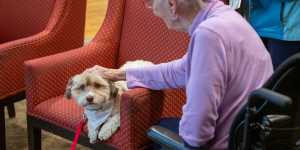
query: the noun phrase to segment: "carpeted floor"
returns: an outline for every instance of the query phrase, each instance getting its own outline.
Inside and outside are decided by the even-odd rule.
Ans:
[[[25,100],[15,103],[16,117],[12,118],[9,118],[7,113],[7,109],[5,107],[5,113],[6,135],[6,144],[7,150],[28,150],[27,130],[26,111],[26,100]],[[62,138],[55,135],[42,130],[42,150],[68,150],[71,148],[72,142],[68,140]],[[76,150],[89,150],[89,148],[87,148],[78,144],[77,143]]]

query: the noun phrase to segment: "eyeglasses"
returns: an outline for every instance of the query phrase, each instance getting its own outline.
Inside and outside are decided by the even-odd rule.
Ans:
[[[142,2],[147,9],[151,9],[153,5],[152,2],[152,0],[142,0]]]

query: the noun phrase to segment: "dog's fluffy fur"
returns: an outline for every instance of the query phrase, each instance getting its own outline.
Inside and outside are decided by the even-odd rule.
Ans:
[[[114,105],[111,114],[101,128],[99,127],[94,129],[90,122],[88,123],[89,137],[92,144],[96,142],[98,137],[101,140],[106,140],[111,137],[114,133],[120,126],[120,103],[121,95],[123,92],[128,90],[126,83],[126,81],[122,81],[114,82],[104,79],[100,76],[93,73],[84,72],[84,73],[75,76],[69,79],[69,82],[66,89],[65,96],[67,99],[71,100],[71,96],[73,96],[80,107],[84,107],[97,108],[111,99],[109,98],[114,98]],[[123,65],[120,69],[134,68],[148,66],[153,65],[153,63],[141,60],[137,60],[132,62],[130,61]],[[93,102],[88,102],[86,98],[93,98]]]
[[[127,61],[124,65],[119,68],[120,69],[135,68],[148,66],[155,65],[152,62],[140,60],[135,60],[137,61]],[[120,85],[124,90],[125,91],[130,90],[127,88],[127,84],[126,81],[117,81],[116,84],[117,82],[119,86]]]

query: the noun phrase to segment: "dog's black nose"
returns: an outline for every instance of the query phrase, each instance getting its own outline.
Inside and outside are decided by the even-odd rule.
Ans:
[[[93,96],[89,96],[87,98],[86,96],[86,100],[89,102],[92,102],[93,100]]]

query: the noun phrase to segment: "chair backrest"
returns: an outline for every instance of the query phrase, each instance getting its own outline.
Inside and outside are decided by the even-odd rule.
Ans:
[[[126,0],[125,11],[123,23],[122,32],[118,57],[117,64],[117,69],[122,65],[128,61],[139,60],[143,60],[150,61],[156,64],[168,62],[178,59],[182,58],[185,53],[187,52],[190,39],[190,36],[186,33],[175,31],[168,30],[166,25],[163,20],[155,16],[152,9],[146,9],[142,4],[141,0]],[[182,117],[181,108],[186,102],[185,94],[185,90],[164,90],[165,94],[164,106],[166,106],[162,112],[162,116],[157,117],[167,117],[171,116],[175,117]],[[172,105],[171,104],[176,106],[172,107],[167,107]],[[173,111],[174,108],[176,111]],[[178,109],[181,111],[177,111]]]
[[[53,10],[56,0],[48,0],[44,1],[38,0],[28,0],[24,1],[16,0],[3,0],[0,4],[0,44],[19,39],[31,36],[36,34],[44,30],[48,22]]]
[[[279,114],[292,116],[293,121],[283,127],[286,128],[290,128],[300,126],[300,107],[299,103],[300,97],[300,54],[296,54],[285,61],[277,68],[272,76],[268,80],[263,87],[277,92],[287,96],[292,99],[292,107],[288,109],[283,109],[276,105],[266,102],[263,100],[257,102],[256,107],[258,109],[262,109],[256,114],[255,122],[262,122],[262,117],[271,114]],[[246,106],[244,106],[239,112],[232,124],[229,137],[229,143],[228,145],[229,149],[235,149],[242,140],[244,124],[242,123],[245,118],[245,110]],[[300,130],[292,130],[290,131],[276,131],[275,133],[285,140],[288,144],[295,145],[300,142]],[[265,146],[269,149],[291,149],[282,143],[277,137],[273,135],[266,138]]]

